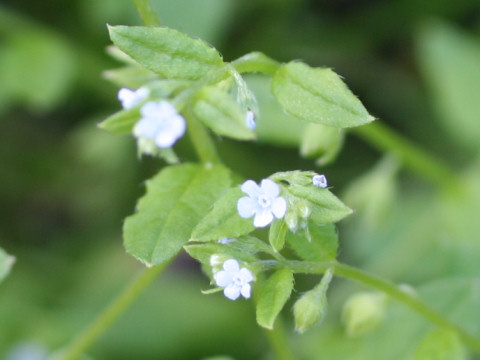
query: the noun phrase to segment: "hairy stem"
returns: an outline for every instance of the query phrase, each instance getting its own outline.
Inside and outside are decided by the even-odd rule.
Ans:
[[[144,24],[148,26],[161,26],[161,23],[152,5],[149,0],[134,0],[135,5],[139,13]]]
[[[84,331],[78,335],[76,339],[58,354],[55,355],[52,360],[71,360],[78,359],[113,323],[126,309],[164,269],[169,264],[166,262],[161,265],[146,269],[128,286],[124,290]]]

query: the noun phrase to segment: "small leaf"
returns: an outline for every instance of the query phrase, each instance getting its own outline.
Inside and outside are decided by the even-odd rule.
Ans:
[[[282,309],[289,298],[293,287],[293,280],[294,282],[293,273],[288,269],[281,269],[276,272],[266,281],[261,290],[258,300],[256,311],[257,324],[268,329],[273,329],[274,321]]]
[[[1,247],[0,249],[0,283],[9,273],[11,268],[16,260],[14,256],[8,255]]]
[[[194,39],[176,30],[164,27],[147,27],[109,26],[110,37],[114,43],[120,49],[146,68],[167,78],[195,80],[201,78],[208,72],[223,65],[223,61],[217,50],[199,39]]]
[[[97,125],[101,128],[114,134],[123,134],[132,132],[133,127],[140,118],[141,117],[138,106],[128,109],[119,111],[109,117]]]
[[[193,111],[197,118],[213,131],[219,135],[225,136],[241,140],[250,140],[255,139],[255,133],[246,126],[246,113],[242,111],[238,105],[231,96],[217,87],[209,86],[211,87],[205,87],[197,94],[196,101],[193,107]]]
[[[183,165],[165,167],[159,174],[147,182],[147,194],[140,199],[137,208],[138,212],[126,219],[124,226],[124,243],[128,253],[132,255],[149,266],[158,265],[170,259],[177,254],[188,240],[192,229],[209,210],[213,204],[230,185],[230,172],[222,166],[204,167],[194,164],[183,164]]]
[[[287,225],[284,220],[275,219],[271,225],[269,231],[269,241],[273,249],[277,252],[281,250],[283,248],[287,231]]]
[[[280,104],[287,112],[301,119],[311,122],[339,128],[358,126],[368,123],[374,120],[368,113],[361,102],[351,92],[337,74],[328,68],[312,68],[302,62],[290,62],[279,69],[275,74],[272,81],[272,91]]]
[[[293,184],[286,188],[289,193],[301,199],[308,200],[311,206],[311,219],[318,224],[334,223],[339,221],[352,213],[352,210],[349,208],[340,200],[326,188],[320,188],[313,185],[300,186]]]
[[[317,224],[311,221],[307,222],[307,228],[302,231],[300,228],[296,233],[288,232],[286,237],[286,241],[299,256],[304,260],[320,262],[332,260],[336,258],[338,246],[338,236],[334,224]],[[311,240],[309,242],[304,231],[308,231]]]
[[[252,219],[245,219],[239,216],[237,209],[237,205],[238,199],[245,195],[238,186],[230,189],[214,204],[213,208],[198,224],[193,230],[192,234],[191,241],[216,241],[223,238],[234,238],[248,234],[254,230]]]
[[[117,69],[109,70],[104,72],[102,76],[118,86],[122,87],[126,87],[132,89],[136,89],[153,80],[158,79],[158,75],[154,73],[147,69],[135,66],[128,66]]]
[[[311,123],[307,125],[302,137],[300,151],[302,156],[307,157],[317,157],[317,165],[327,165],[335,159],[342,147],[344,136],[344,132],[340,129],[323,125]]]

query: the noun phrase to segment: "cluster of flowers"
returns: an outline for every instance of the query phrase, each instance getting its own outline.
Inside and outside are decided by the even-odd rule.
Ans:
[[[153,154],[155,147],[162,149],[168,148],[174,145],[176,141],[184,135],[186,128],[186,123],[184,118],[178,113],[176,108],[172,104],[164,100],[159,102],[153,101],[149,101],[142,105],[140,109],[141,117],[133,129],[133,134],[137,139],[141,153]],[[124,109],[130,109],[143,102],[149,97],[150,93],[149,89],[142,87],[136,90],[121,88],[118,93],[118,98]],[[247,110],[245,119],[247,127],[252,130],[256,127],[255,116],[253,111]]]

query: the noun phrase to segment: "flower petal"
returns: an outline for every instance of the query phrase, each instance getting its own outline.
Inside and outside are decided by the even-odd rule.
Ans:
[[[257,205],[258,205],[252,198],[248,197],[243,197],[238,200],[237,205],[237,210],[239,214],[242,218],[249,218],[254,215],[257,209]]]
[[[158,130],[158,125],[155,119],[154,118],[150,118],[146,117],[148,118],[143,118],[139,120],[135,126],[134,125],[133,134],[137,137],[143,137],[149,139],[154,139]]]
[[[228,299],[232,300],[236,300],[240,295],[240,288],[233,284],[229,284],[224,290],[224,294]]]
[[[261,212],[257,212],[255,216],[254,221],[253,223],[255,227],[260,228],[264,227],[270,224],[273,220],[273,216],[272,212],[268,211],[263,211]]]
[[[283,197],[278,197],[273,200],[272,204],[271,209],[276,218],[281,218],[285,215],[287,206],[286,201]]]
[[[156,134],[155,141],[158,147],[162,148],[166,148],[170,147],[176,142],[177,138],[175,135],[168,131],[161,131]]]
[[[225,261],[223,265],[224,270],[231,274],[234,274],[238,272],[240,268],[239,265],[238,261],[234,259],[229,259]]]
[[[232,283],[232,276],[229,272],[225,271],[220,271],[214,274],[214,279],[216,284],[221,287],[225,287]]]
[[[251,197],[257,197],[260,193],[261,195],[262,191],[258,185],[252,180],[246,180],[241,186],[241,190]]]
[[[274,198],[278,196],[280,192],[280,189],[278,185],[273,181],[269,179],[263,179],[260,186],[262,191],[266,196]]]
[[[246,284],[242,286],[240,291],[242,296],[247,299],[250,298],[251,292],[251,285],[247,283],[248,284]]]
[[[253,279],[253,275],[250,270],[246,268],[241,268],[239,272],[239,275],[243,281],[247,283],[252,281]]]
[[[140,110],[142,116],[146,118],[151,117],[155,118],[158,117],[158,104],[152,101],[150,101],[143,105]]]

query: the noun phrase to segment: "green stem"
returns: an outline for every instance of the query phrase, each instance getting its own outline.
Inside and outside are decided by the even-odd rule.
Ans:
[[[149,0],[134,0],[135,5],[139,13],[144,24],[148,26],[161,26],[161,23],[152,5]]]
[[[126,309],[160,273],[163,269],[167,266],[168,262],[161,265],[146,269],[100,314],[97,319],[90,324],[74,341],[58,354],[54,356],[52,360],[71,360],[78,359],[113,323]]]
[[[389,281],[356,268],[335,261],[319,263],[312,262],[290,261],[284,261],[276,264],[276,267],[287,267],[298,273],[321,274],[325,273],[329,267],[333,267],[335,275],[350,279],[364,284],[368,286],[384,292],[392,298],[402,303],[435,325],[451,330],[458,334],[465,344],[478,353],[480,353],[480,339],[461,328],[446,318],[440,313],[433,309],[414,294],[404,290]],[[266,264],[272,268],[273,262]]]
[[[396,133],[381,122],[377,121],[368,125],[352,128],[351,131],[363,138],[373,146],[382,151],[391,152],[403,161],[404,165],[426,180],[434,183],[445,189],[450,189],[454,187],[457,181],[452,170],[445,164],[413,143]]]

